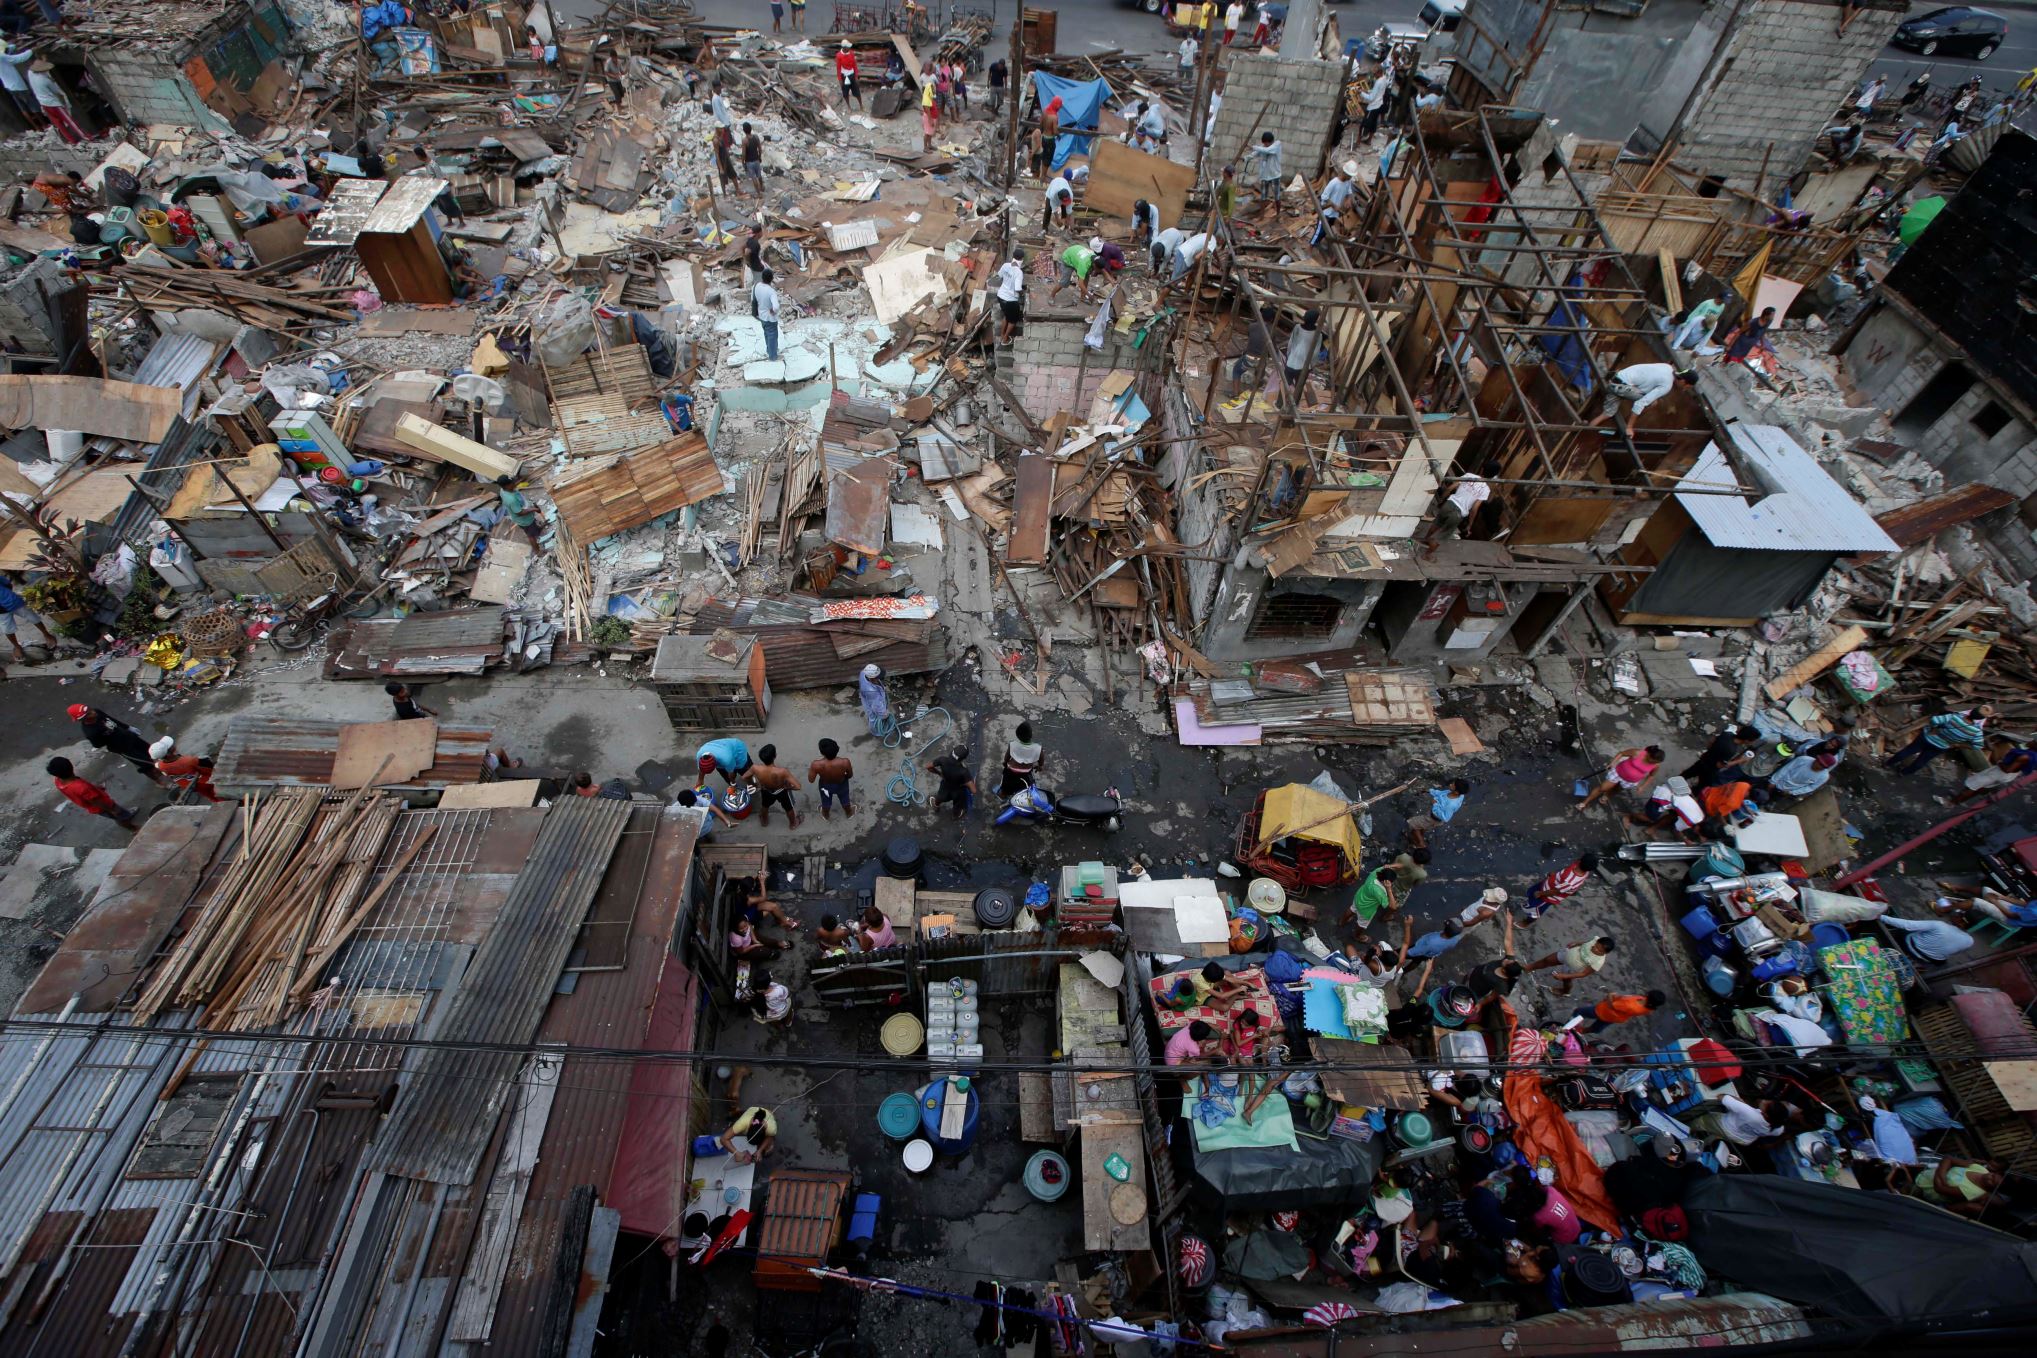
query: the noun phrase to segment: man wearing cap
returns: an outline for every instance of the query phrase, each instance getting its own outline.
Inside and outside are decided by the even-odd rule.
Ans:
[[[705,742],[697,749],[697,762],[699,773],[703,779],[711,772],[720,772],[726,785],[732,786],[744,781],[754,762],[751,752],[742,740],[732,737],[722,737]]]
[[[128,761],[149,780],[160,784],[164,780],[156,769],[149,743],[137,729],[95,708],[82,704],[73,704],[67,710],[69,717],[79,724],[86,739],[93,747],[116,755]]]
[[[834,63],[837,73],[843,101],[845,107],[853,100],[859,109],[863,106],[857,80],[858,72],[858,61],[850,42],[844,39],[840,44]]]
[[[1607,380],[1602,412],[1591,421],[1592,428],[1617,420],[1621,401],[1629,402],[1628,416],[1619,424],[1622,431],[1630,440],[1633,434],[1633,420],[1647,408],[1668,394],[1678,382],[1693,387],[1698,379],[1693,368],[1678,369],[1667,363],[1638,363],[1616,370]]]
[[[174,737],[164,736],[148,747],[156,768],[180,788],[194,791],[209,804],[221,801],[212,784],[213,759],[191,755],[176,755]]]
[[[872,735],[882,737],[890,720],[888,694],[882,682],[883,676],[881,668],[875,662],[864,666],[858,681],[859,700]]]

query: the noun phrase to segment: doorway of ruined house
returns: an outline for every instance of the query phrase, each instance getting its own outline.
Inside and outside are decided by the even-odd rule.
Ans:
[[[1898,414],[1892,423],[1895,431],[1905,443],[1912,442],[1923,435],[1971,389],[1976,379],[1971,371],[1959,362],[1948,362],[1924,386]]]

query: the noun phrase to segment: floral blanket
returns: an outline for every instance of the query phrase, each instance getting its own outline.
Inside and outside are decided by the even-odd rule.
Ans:
[[[1262,968],[1252,967],[1230,972],[1230,978],[1250,987],[1244,995],[1233,995],[1219,1006],[1199,1005],[1187,1008],[1177,1008],[1172,998],[1195,972],[1187,969],[1154,977],[1149,986],[1158,1021],[1164,1035],[1170,1035],[1198,1018],[1222,1033],[1228,1033],[1237,1015],[1248,1008],[1259,1014],[1263,1032],[1269,1035],[1277,1034],[1281,1028],[1279,1011],[1269,990]]]

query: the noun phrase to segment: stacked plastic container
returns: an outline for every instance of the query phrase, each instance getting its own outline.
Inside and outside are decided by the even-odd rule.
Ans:
[[[930,1063],[937,1065],[953,1065],[980,1060],[983,1055],[978,1008],[978,983],[974,980],[953,978],[935,983],[929,988],[927,999],[927,1052]]]

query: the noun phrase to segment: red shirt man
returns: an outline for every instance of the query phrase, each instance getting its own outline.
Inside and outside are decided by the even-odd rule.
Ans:
[[[838,75],[838,81],[845,83],[858,74],[858,62],[854,51],[845,45],[837,54],[834,61]]]
[[[111,819],[130,831],[137,829],[133,812],[121,807],[104,788],[80,777],[69,760],[61,756],[48,761],[46,772],[52,777],[57,791],[73,804],[86,812]]]

